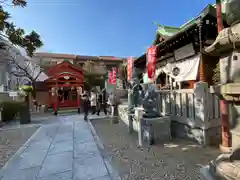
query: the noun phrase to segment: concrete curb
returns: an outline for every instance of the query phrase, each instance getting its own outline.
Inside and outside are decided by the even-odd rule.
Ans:
[[[106,153],[104,149],[104,145],[102,143],[93,126],[91,122],[92,121],[88,121],[89,126],[94,138],[96,141],[97,145],[99,149],[104,162],[110,176],[112,180],[121,180],[121,178],[118,173],[115,169],[116,168],[113,168],[111,164],[111,160],[109,156]],[[98,118],[97,120],[99,120]]]
[[[40,127],[43,125],[37,124],[27,124],[25,125],[17,125],[14,127],[10,127],[2,128],[1,127],[0,132],[5,131],[9,131],[13,130],[26,128],[35,127]]]
[[[41,129],[42,127],[40,126],[32,136],[20,147],[17,151],[5,164],[1,169],[0,172],[0,177],[2,178],[7,167],[9,166],[16,161],[25,150],[27,147],[29,143],[38,133]]]
[[[102,116],[104,117],[99,116],[101,117],[90,117],[89,119],[90,121],[95,120],[104,120],[112,118],[109,116]]]

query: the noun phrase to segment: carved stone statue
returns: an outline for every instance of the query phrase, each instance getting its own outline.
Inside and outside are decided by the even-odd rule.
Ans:
[[[144,93],[143,104],[142,103],[145,113],[143,116],[143,117],[148,118],[154,118],[159,116],[159,114],[158,114],[156,109],[157,101],[157,93],[155,92],[156,88],[157,87],[153,84],[142,84],[143,89]]]
[[[130,86],[129,90],[130,88],[129,94],[131,101],[131,103],[129,103],[129,111],[130,113],[134,113],[134,108],[139,106],[140,103],[139,98],[139,90],[140,82],[138,77],[137,70],[136,68],[133,68],[132,81],[130,85]]]
[[[219,93],[225,100],[231,104],[230,108],[231,114],[229,112],[232,123],[231,133],[232,135],[232,152],[228,154],[223,154],[219,156],[215,162],[210,163],[207,168],[202,168],[201,170],[204,175],[207,179],[231,180],[236,179],[240,179],[240,127],[240,52],[240,15],[239,11],[240,5],[240,0],[228,0],[226,4],[226,19],[230,26],[229,28],[226,28],[221,31],[213,44],[208,48],[206,50],[207,53],[220,57],[220,70],[221,86],[219,89]]]

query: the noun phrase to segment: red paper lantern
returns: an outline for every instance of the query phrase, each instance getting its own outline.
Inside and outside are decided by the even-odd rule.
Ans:
[[[132,74],[133,64],[133,58],[131,57],[128,58],[127,71],[127,78],[129,82],[132,78]]]
[[[149,79],[153,79],[155,77],[156,65],[156,58],[157,50],[156,46],[150,46],[152,47],[148,48],[147,55],[147,65],[148,77]]]

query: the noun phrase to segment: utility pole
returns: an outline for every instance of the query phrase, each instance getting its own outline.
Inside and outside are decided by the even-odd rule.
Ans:
[[[227,103],[228,102],[224,100],[220,100],[220,112],[222,135],[222,143],[220,146],[222,147],[222,151],[225,148],[230,148],[231,146],[231,137],[230,130],[229,113],[229,108]],[[224,26],[223,28],[222,11],[222,7],[221,0],[216,0],[216,7],[217,23],[218,33],[223,30]]]

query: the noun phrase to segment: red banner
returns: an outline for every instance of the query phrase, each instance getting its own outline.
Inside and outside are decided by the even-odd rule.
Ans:
[[[128,58],[127,71],[127,79],[129,82],[132,78],[132,74],[133,64],[133,58],[131,57]]]
[[[148,48],[147,55],[147,63],[148,77],[149,79],[153,79],[155,77],[156,65],[156,58],[157,50],[156,46],[150,46],[152,47]]]
[[[117,72],[115,71],[117,71],[116,67],[113,67],[112,70],[112,84],[116,84],[116,78]]]
[[[108,83],[111,84],[112,84],[112,71],[109,71],[108,74]]]

